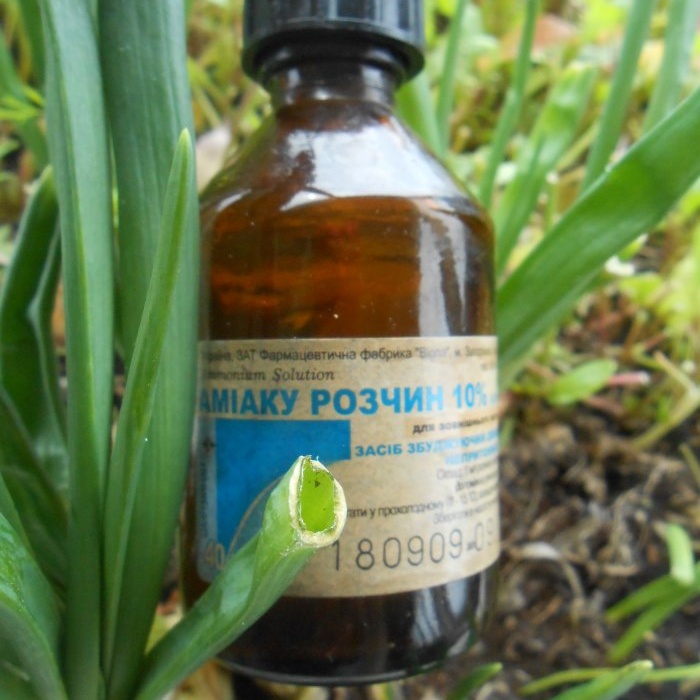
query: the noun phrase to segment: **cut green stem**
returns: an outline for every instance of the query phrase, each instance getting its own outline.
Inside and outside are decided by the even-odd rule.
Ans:
[[[210,587],[178,625],[165,636],[148,656],[141,675],[142,681],[136,696],[137,700],[156,700],[205,661],[229,644],[242,633],[270,607],[291,583],[308,559],[319,548],[333,544],[341,534],[346,518],[346,504],[342,489],[323,465],[309,457],[301,456],[297,460],[270,495],[260,532],[232,557]]]

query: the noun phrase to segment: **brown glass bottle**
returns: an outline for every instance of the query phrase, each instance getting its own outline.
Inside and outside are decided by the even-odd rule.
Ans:
[[[393,92],[406,74],[408,61],[396,43],[327,29],[296,42],[284,36],[269,45],[254,71],[272,95],[273,114],[237,158],[209,187],[202,202],[203,240],[202,341],[289,339],[414,339],[493,336],[492,239],[487,217],[437,161],[392,114]],[[344,685],[397,678],[423,671],[464,650],[476,639],[494,601],[495,564],[491,564],[479,572],[438,585],[385,594],[349,596],[348,590],[325,592],[322,597],[286,596],[220,657],[225,663],[247,674],[285,682]],[[208,584],[196,566],[204,545],[198,531],[201,478],[195,453],[183,532],[183,586],[186,602],[193,602]],[[378,468],[372,487],[392,492]]]

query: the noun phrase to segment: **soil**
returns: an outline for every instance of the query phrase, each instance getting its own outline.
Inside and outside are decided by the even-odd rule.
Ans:
[[[664,534],[665,523],[674,522],[685,527],[696,542],[700,531],[700,485],[688,465],[677,454],[678,443],[698,448],[700,435],[698,418],[685,424],[652,452],[639,452],[608,416],[579,407],[563,413],[530,406],[527,431],[516,436],[503,452],[502,463],[504,532],[505,536],[500,607],[491,630],[474,657],[504,662],[504,673],[475,697],[492,700],[517,697],[517,688],[527,681],[564,669],[609,666],[608,651],[626,625],[609,625],[603,616],[607,608],[642,585],[668,572],[668,560]],[[657,668],[697,663],[700,656],[700,598],[696,600],[647,638],[631,658],[650,659]],[[696,698],[700,687],[665,685],[659,688],[643,687],[628,693],[627,698]]]
[[[237,700],[284,698],[299,700],[444,700],[459,681],[473,666],[498,661],[504,669],[471,697],[477,700],[504,700],[521,697],[518,690],[526,683],[559,670],[611,666],[607,656],[611,645],[625,628],[625,624],[612,625],[605,620],[605,609],[642,585],[668,572],[668,560],[664,534],[665,523],[674,522],[686,528],[696,542],[700,539],[700,483],[676,448],[682,443],[697,451],[700,446],[700,422],[695,416],[651,451],[639,451],[612,417],[585,405],[562,411],[532,399],[515,403],[509,417],[519,426],[502,453],[503,549],[499,606],[487,636],[467,655],[452,661],[436,672],[386,687],[339,689],[264,688],[238,679]],[[696,599],[645,639],[629,659],[650,659],[657,668],[697,663],[700,658],[700,598]],[[700,696],[700,682],[636,688],[624,696],[633,700],[692,698]],[[228,695],[229,681],[219,679],[221,698]],[[532,696],[541,699],[555,696],[556,691]],[[187,697],[214,697],[195,693]]]

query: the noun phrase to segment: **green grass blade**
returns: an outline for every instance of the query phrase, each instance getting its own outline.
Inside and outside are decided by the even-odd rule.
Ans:
[[[617,369],[617,364],[614,360],[597,359],[582,364],[567,373],[560,375],[548,385],[545,396],[552,405],[570,405],[587,398],[604,388]]]
[[[32,552],[31,544],[11,494],[5,482],[3,475],[2,463],[4,460],[0,454],[0,515],[4,516],[13,530],[17,533],[25,547]]]
[[[598,132],[587,159],[585,175],[581,190],[585,191],[590,185],[605,169],[618,141],[624,125],[627,107],[633,86],[639,58],[648,34],[655,7],[655,1],[631,2],[622,49],[598,128]]]
[[[671,577],[683,586],[691,586],[695,583],[700,590],[700,577],[696,577],[694,552],[692,539],[686,529],[679,525],[670,522],[666,527],[666,537],[669,553]]]
[[[21,539],[12,528],[6,518],[0,515],[0,658],[18,667],[27,674],[37,696],[43,700],[67,700],[58,668],[59,618],[58,608],[52,590],[35,561],[23,545]]]
[[[441,145],[440,130],[432,97],[427,72],[423,71],[399,90],[397,94],[397,111],[405,123],[409,125],[428,147],[436,153],[440,151]]]
[[[569,689],[555,696],[552,700],[614,700],[621,697],[631,689],[644,681],[654,667],[650,661],[643,660],[631,663],[623,668],[611,670],[584,685]]]
[[[499,289],[497,299],[497,312],[502,383],[506,386],[513,378],[524,358],[538,340],[569,312],[581,295],[591,284],[606,261],[634,239],[657,224],[700,175],[700,160],[688,145],[694,142],[700,130],[700,89],[683,103],[662,123],[634,146],[619,163],[599,179],[556,225]]]
[[[574,668],[556,672],[537,679],[528,683],[524,686],[520,688],[521,695],[528,696],[561,686],[577,683],[581,683],[596,679],[608,673],[614,669],[606,668],[595,667],[591,668]]]
[[[65,585],[66,555],[66,505],[46,474],[33,446],[32,441],[6,392],[0,386],[0,472],[23,525],[24,531],[47,576],[58,590],[62,591]]]
[[[620,669],[600,668],[583,668],[571,669],[551,674],[529,683],[520,690],[521,694],[527,696],[542,692],[559,686],[585,682],[586,684],[567,691],[571,694],[568,700],[581,700],[582,697],[597,700],[602,696],[594,693],[609,692],[612,687],[618,693],[617,697],[622,697],[619,693],[631,689],[627,684],[633,680],[634,684],[653,684],[700,679],[700,664],[654,669],[649,661],[637,661]],[[561,700],[561,693],[555,699]]]
[[[606,612],[606,619],[611,622],[618,622],[656,603],[660,600],[676,597],[682,593],[682,586],[669,575],[665,575],[639,588],[611,607]]]
[[[32,61],[32,69],[36,83],[40,85],[44,83],[45,67],[45,58],[40,10],[40,0],[22,0],[18,3],[21,13],[24,30],[30,45]]]
[[[16,673],[6,666],[0,668],[0,697],[5,698],[10,698],[13,700],[43,700],[36,693],[32,685],[24,678],[24,674]]]
[[[69,556],[66,625],[65,678],[71,698],[98,698],[103,684],[100,671],[102,508],[109,452],[111,415],[113,406],[113,277],[112,196],[110,178],[110,159],[94,24],[88,9],[82,0],[41,0],[47,66],[46,97],[48,139],[59,200],[66,323],[66,354],[69,385],[67,420],[70,467],[71,516],[68,533]]]
[[[489,150],[487,164],[481,179],[479,189],[479,197],[484,206],[489,207],[492,199],[494,186],[498,169],[503,161],[509,140],[520,116],[525,99],[527,82],[530,71],[531,57],[537,19],[541,8],[542,0],[525,0],[525,17],[513,77],[506,94],[505,103],[496,127]]]
[[[67,486],[67,460],[63,406],[59,390],[57,364],[51,336],[51,320],[59,272],[59,239],[56,225],[58,213],[52,177],[48,170],[41,179],[23,215],[13,256],[0,291],[0,385],[4,386],[32,440],[36,452],[58,490],[64,493]]]
[[[695,680],[700,679],[700,663],[654,670],[649,675],[647,679],[649,683],[670,682],[681,682],[685,680]]]
[[[689,70],[693,46],[696,36],[698,21],[700,14],[700,2],[696,0],[670,0],[669,8],[667,12],[668,22],[664,45],[664,53],[661,66],[652,95],[650,104],[645,116],[644,127],[645,132],[653,128],[675,108],[681,96],[684,82]]]
[[[103,0],[99,6],[101,56],[119,192],[119,281],[122,316],[122,344],[128,368],[131,364],[155,258],[169,172],[178,138],[185,127],[193,134],[186,56],[184,5],[166,0]],[[196,205],[191,210],[185,241],[183,262],[172,301],[178,313],[171,315],[158,377],[156,405],[142,459],[149,468],[142,473],[129,536],[115,646],[121,652],[110,662],[110,693],[115,697],[130,697],[135,670],[142,657],[172,547],[186,475],[194,408],[199,248]]]
[[[205,661],[229,644],[265,612],[286,589],[311,555],[319,548],[333,544],[341,534],[346,519],[346,505],[342,489],[323,465],[308,457],[299,457],[270,495],[260,531],[248,544],[232,557],[207,591],[177,626],[165,636],[147,657],[140,686],[136,696],[137,700],[156,700]],[[317,488],[318,479],[324,481],[330,488]],[[320,524],[315,528],[308,524],[317,518]]]
[[[450,26],[447,39],[447,46],[438,88],[438,96],[436,110],[436,117],[438,125],[439,139],[439,155],[444,156],[447,152],[449,146],[450,120],[455,98],[455,87],[460,41],[463,35],[463,19],[470,0],[457,0],[454,13],[450,19]]]
[[[155,258],[167,183],[176,145],[183,129],[193,132],[186,62],[184,19],[181,4],[159,0],[143,3],[132,0],[103,0],[100,4],[101,58],[105,83],[105,94],[113,141],[119,193],[119,271],[123,311],[123,342],[126,362],[131,362]]]
[[[473,670],[465,677],[459,681],[452,691],[448,695],[447,700],[466,700],[473,692],[481,687],[487,682],[496,676],[502,671],[503,667],[502,663],[490,663],[478,667]]]
[[[143,455],[155,406],[157,382],[169,319],[173,312],[173,298],[179,270],[182,266],[184,243],[190,218],[190,209],[196,200],[194,190],[194,158],[189,133],[184,131],[175,154],[168,186],[159,245],[136,345],[130,369],[116,433],[107,491],[105,521],[109,526],[105,532],[105,601],[106,609],[105,660],[112,659],[120,604],[131,604],[120,599],[122,588],[126,551],[136,496],[140,489],[140,476],[144,468]]]
[[[674,613],[682,607],[690,600],[697,596],[698,591],[686,589],[678,595],[665,598],[658,601],[653,605],[643,611],[625,631],[610,650],[608,657],[611,663],[618,663],[624,660],[641,642],[646,634],[656,629]]]
[[[528,141],[524,146],[518,158],[516,175],[504,192],[494,216],[496,235],[496,265],[497,275],[502,275],[510,254],[535,207],[549,175],[555,168],[574,138],[591,93],[596,74],[591,67],[574,65],[565,70],[561,79],[556,83],[542,109]]]
[[[0,36],[0,102],[10,99],[15,100],[20,104],[28,102],[24,86],[16,71],[11,53],[5,42],[4,37]],[[42,168],[46,165],[48,158],[46,139],[39,125],[37,118],[33,118],[17,125],[18,131],[26,145],[32,153],[38,168]]]

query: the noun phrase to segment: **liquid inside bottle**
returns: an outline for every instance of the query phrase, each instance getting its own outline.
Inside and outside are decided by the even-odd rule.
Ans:
[[[301,453],[317,457],[333,471],[346,491],[350,518],[338,544],[317,554],[280,602],[220,656],[224,663],[249,675],[285,682],[346,685],[399,678],[425,670],[466,649],[476,640],[493,604],[499,542],[495,364],[491,230],[485,213],[391,113],[396,75],[360,49],[352,60],[287,62],[269,77],[275,112],[235,162],[211,185],[203,199],[201,362],[198,416],[183,535],[183,592],[189,604],[198,598],[227,558],[254,533],[266,492]]]

